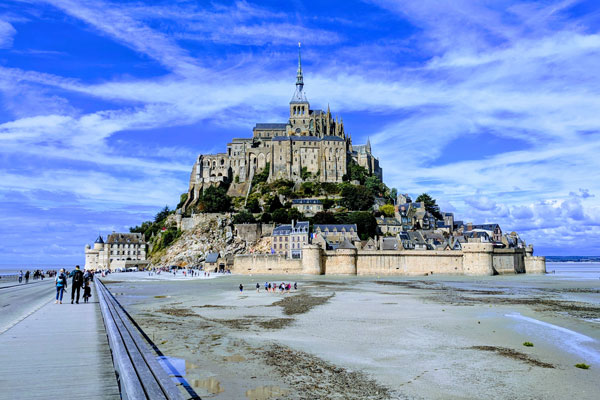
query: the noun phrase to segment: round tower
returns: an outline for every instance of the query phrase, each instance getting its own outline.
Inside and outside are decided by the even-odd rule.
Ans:
[[[94,250],[103,250],[104,248],[104,243],[103,239],[101,235],[100,234],[94,243]]]

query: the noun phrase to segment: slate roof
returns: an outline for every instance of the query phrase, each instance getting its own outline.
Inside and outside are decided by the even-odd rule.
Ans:
[[[473,229],[481,229],[486,230],[493,231],[497,228],[496,227],[500,228],[498,224],[480,224],[478,225],[473,225]]]
[[[382,245],[382,250],[398,250],[399,246],[398,240],[396,238],[392,237],[386,237],[388,238],[383,238]]]
[[[402,225],[400,221],[399,222],[396,218],[390,217],[385,217],[383,218],[377,218],[376,221],[378,225],[390,225],[397,226]]]
[[[95,243],[104,244],[104,241],[101,235],[99,235],[95,242]]]
[[[338,249],[354,249],[356,248],[346,237],[338,247]]]
[[[145,244],[144,238],[142,233],[113,233],[108,236],[107,241],[108,244],[117,243],[140,244]]]
[[[321,141],[321,138],[313,136],[297,136],[294,135],[290,136],[275,136],[270,140],[275,141]]]
[[[256,126],[252,129],[255,130],[286,130],[286,128],[288,124],[286,123],[256,123]]]
[[[356,224],[315,224],[314,226],[314,230],[317,231],[319,230],[323,232],[324,231],[328,230],[330,232],[336,231],[340,232],[345,229],[345,231],[349,231],[354,230],[354,232],[357,232],[357,228]]]
[[[208,253],[205,259],[205,262],[212,263],[216,263],[219,257],[219,253]]]
[[[292,229],[291,225],[287,224],[289,225],[281,225],[274,228],[273,232],[273,236],[289,235],[290,234]]]
[[[318,199],[293,199],[292,202],[292,204],[322,204],[322,201]]]

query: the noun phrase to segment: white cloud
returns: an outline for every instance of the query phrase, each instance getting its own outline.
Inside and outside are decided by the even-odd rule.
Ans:
[[[9,23],[5,21],[0,20],[0,49],[6,49],[12,47],[13,38],[16,33],[16,31],[13,26]]]

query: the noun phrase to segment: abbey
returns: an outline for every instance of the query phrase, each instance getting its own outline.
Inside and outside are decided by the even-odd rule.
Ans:
[[[303,90],[304,86],[300,53],[299,49],[296,88],[289,105],[289,121],[282,123],[257,123],[253,130],[252,138],[235,138],[227,146],[227,152],[207,155],[200,155],[194,164],[190,179],[188,199],[188,204],[198,197],[200,190],[211,185],[234,182],[239,183],[251,182],[255,174],[262,172],[265,168],[269,169],[268,181],[283,179],[299,182],[308,175],[321,182],[342,182],[342,177],[347,173],[349,164],[354,163],[366,168],[368,172],[382,179],[382,173],[378,159],[372,155],[369,140],[366,145],[353,146],[351,139],[345,132],[343,121],[332,116],[329,107],[326,112],[322,110],[312,110]]]

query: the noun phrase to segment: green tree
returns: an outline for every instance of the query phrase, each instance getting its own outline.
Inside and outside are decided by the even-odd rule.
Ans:
[[[352,160],[348,165],[347,172],[342,178],[343,181],[348,182],[355,181],[359,181],[360,185],[364,185],[366,180],[369,175],[368,171],[363,167],[357,164]]]
[[[362,240],[366,240],[371,237],[375,237],[377,233],[377,223],[375,218],[371,212],[363,211],[354,212],[337,214],[336,215],[337,223],[344,224],[357,224],[358,233],[361,239]]]
[[[283,208],[283,206],[279,198],[279,196],[275,195],[269,204],[268,212],[273,213],[277,210]]]
[[[381,213],[387,217],[394,217],[395,213],[395,208],[394,206],[390,204],[386,204],[379,207],[379,211],[381,211]]]
[[[287,223],[290,221],[288,213],[286,209],[282,208],[277,208],[272,214],[272,218],[273,222],[282,224]]]
[[[305,218],[304,214],[299,211],[298,209],[294,208],[290,208],[288,211],[288,221],[295,221],[304,220]]]
[[[260,220],[263,223],[268,223],[272,222],[272,216],[270,213],[266,212],[262,214]]]
[[[168,206],[165,206],[162,210],[157,213],[155,217],[154,222],[158,223],[164,221],[168,216],[171,212]]]
[[[307,170],[307,167],[302,167],[301,173],[301,177],[303,181],[304,181],[308,180],[312,178],[312,173]]]
[[[398,197],[398,192],[397,188],[392,188],[390,192],[390,196],[392,200],[392,203],[394,204],[396,203],[397,195]]]
[[[265,168],[260,172],[255,174],[252,181],[252,185],[254,186],[260,183],[268,182],[267,181],[269,176],[270,170],[270,164],[271,163],[267,162]]]
[[[315,214],[312,218],[311,222],[318,225],[323,224],[335,224],[337,223],[335,215],[329,212],[323,211]]]
[[[364,186],[358,185],[345,184],[341,192],[342,200],[341,198],[340,204],[350,210],[354,210],[361,211],[367,210],[373,205],[374,201],[374,197],[372,192]]]
[[[253,214],[247,211],[242,211],[234,215],[233,219],[233,223],[236,224],[251,223],[255,223],[256,219],[254,218]]]
[[[311,196],[315,194],[314,186],[312,182],[303,182],[300,187],[300,191],[306,196]]]
[[[333,199],[323,199],[322,202],[324,210],[328,210],[332,208],[334,206],[335,202]]]
[[[187,200],[188,198],[188,193],[186,192],[187,193],[182,193],[180,196],[180,200],[176,208],[179,209],[180,209]]]
[[[231,198],[227,195],[227,191],[222,187],[210,186],[209,188],[205,189],[202,198],[202,202],[204,205],[204,212],[225,212],[229,210],[231,206]]]
[[[249,212],[253,213],[257,213],[261,211],[261,208],[258,199],[255,197],[249,197],[246,203],[246,207],[245,207]]]
[[[365,181],[364,185],[373,193],[377,196],[380,197],[384,196],[385,192],[387,191],[387,187],[380,181],[378,177],[374,176],[370,176],[365,179]]]
[[[420,202],[424,203],[424,206],[427,211],[432,214],[435,218],[439,220],[443,220],[443,218],[441,214],[440,209],[436,202],[436,200],[426,193],[422,193],[416,200],[416,202]]]

